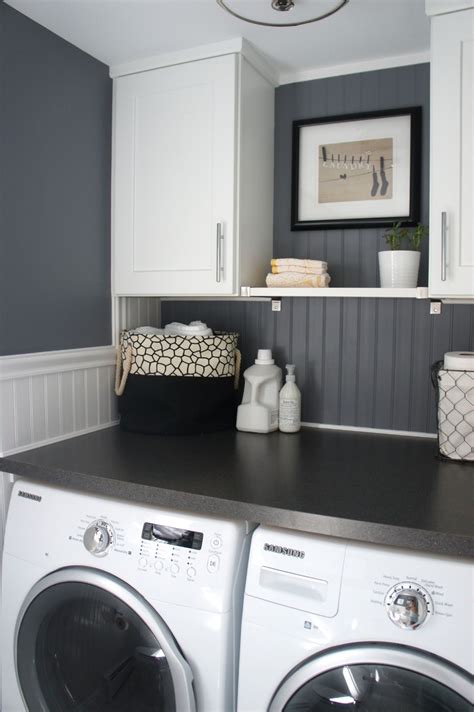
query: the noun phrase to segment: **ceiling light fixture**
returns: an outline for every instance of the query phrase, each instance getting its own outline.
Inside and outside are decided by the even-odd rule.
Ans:
[[[216,0],[217,4],[236,18],[253,24],[270,27],[293,27],[311,23],[324,19],[334,14],[347,4],[350,0],[293,0],[268,0],[264,3],[247,0]],[[280,14],[280,18],[273,17],[271,22],[267,12],[271,9]],[[317,6],[320,14],[314,17],[315,6]],[[239,5],[239,13],[235,7]]]

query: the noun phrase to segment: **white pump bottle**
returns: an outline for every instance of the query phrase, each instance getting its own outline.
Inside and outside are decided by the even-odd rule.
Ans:
[[[288,433],[298,432],[301,427],[301,393],[295,382],[295,364],[286,364],[287,373],[286,378],[286,382],[280,392],[279,399],[279,427],[280,431]]]

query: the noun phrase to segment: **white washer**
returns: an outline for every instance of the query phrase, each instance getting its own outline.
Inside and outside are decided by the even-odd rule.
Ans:
[[[474,645],[473,588],[473,563],[386,547],[366,545],[274,528],[259,527],[253,535],[244,602],[240,662],[238,712],[318,712],[350,709],[375,712],[472,712],[474,700],[473,663]]]
[[[66,491],[20,480],[14,486],[7,520],[3,565],[3,588],[0,638],[2,651],[3,712],[67,712],[71,710],[86,712],[195,712],[221,712],[235,709],[236,685],[241,608],[250,540],[250,525]]]

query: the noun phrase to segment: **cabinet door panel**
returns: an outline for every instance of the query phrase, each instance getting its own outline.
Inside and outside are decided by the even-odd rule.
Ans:
[[[474,9],[432,18],[431,151],[430,267],[430,296],[461,298],[474,297],[473,200],[473,185],[474,116],[473,109],[474,75]],[[442,213],[446,213],[446,230],[443,246],[442,223]],[[442,266],[444,261],[446,266],[445,271]]]
[[[474,151],[474,112],[473,108],[474,80],[474,32],[471,24],[471,39],[461,43],[461,63],[462,79],[461,90],[462,94],[461,101],[461,172],[460,221],[460,267],[471,268],[473,280],[472,285],[474,293],[474,231],[473,227],[474,215],[473,209],[474,193],[473,173]],[[471,20],[474,24],[474,10],[471,14]]]
[[[212,220],[212,140],[212,86],[203,86],[138,96],[135,105],[135,158],[134,266],[137,271],[182,270],[212,270],[212,259],[208,235],[209,226]]]
[[[230,294],[234,288],[233,258],[234,212],[236,62],[234,54],[119,78],[115,83],[114,210],[114,290],[116,294]],[[216,231],[218,221],[224,228],[223,270],[218,281]]]

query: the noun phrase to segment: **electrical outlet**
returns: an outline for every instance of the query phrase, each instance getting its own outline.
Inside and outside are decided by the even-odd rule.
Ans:
[[[272,299],[271,302],[271,308],[273,312],[281,312],[281,300],[279,299]]]
[[[430,304],[430,314],[433,315],[440,315],[442,311],[442,303],[439,301],[431,301]]]

